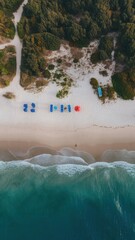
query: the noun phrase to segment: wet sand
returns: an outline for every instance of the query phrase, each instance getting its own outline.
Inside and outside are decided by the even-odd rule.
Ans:
[[[0,128],[0,152],[1,160],[6,160],[23,159],[45,153],[55,155],[59,154],[66,155],[78,155],[77,151],[78,152],[86,152],[93,155],[96,161],[100,161],[102,153],[108,150],[121,150],[125,149],[131,151],[135,150],[135,127],[115,128],[106,128],[94,126],[90,128],[83,129],[79,129],[75,131],[51,131],[46,128],[41,128],[37,129],[31,126],[27,127],[22,125],[14,127],[4,126]],[[62,148],[68,149],[61,153]]]

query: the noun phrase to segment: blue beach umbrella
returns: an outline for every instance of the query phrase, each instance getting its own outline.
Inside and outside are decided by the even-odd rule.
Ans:
[[[50,104],[50,112],[53,112],[53,104]]]
[[[23,110],[24,112],[28,112],[28,104],[24,104],[23,106]]]
[[[68,112],[71,112],[71,105],[68,105]]]
[[[64,105],[60,105],[60,112],[64,112]]]
[[[33,103],[31,104],[32,108],[35,108],[37,106],[35,105],[37,104]]]

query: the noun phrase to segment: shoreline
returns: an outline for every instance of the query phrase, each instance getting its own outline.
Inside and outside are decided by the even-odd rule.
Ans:
[[[101,157],[105,151],[112,150],[121,150],[125,149],[129,151],[135,151],[135,137],[134,130],[135,132],[135,127],[115,128],[116,129],[111,128],[97,127],[94,126],[86,129],[79,129],[75,131],[60,131],[49,130],[43,127],[39,130],[38,126],[29,126],[27,127],[22,125],[20,126],[4,126],[0,128],[0,156],[5,156],[5,161],[7,156],[11,157],[13,152],[13,156],[18,156],[18,158],[25,156],[26,158],[30,156],[30,157],[45,153],[51,153],[52,155],[56,155],[60,153],[62,149],[71,149],[71,154],[75,155],[80,152],[91,154],[95,159],[95,161],[101,161]],[[28,152],[30,148],[31,150],[30,155]],[[10,153],[6,154],[6,150],[8,153],[8,149]],[[65,151],[64,154],[70,154]]]

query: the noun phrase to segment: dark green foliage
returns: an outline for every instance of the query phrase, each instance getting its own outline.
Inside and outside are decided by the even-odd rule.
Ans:
[[[96,52],[91,55],[91,61],[94,65],[95,64],[97,63],[105,60],[109,58],[108,57],[107,53],[103,50],[97,50]]]
[[[56,50],[60,48],[60,43],[62,39],[68,40],[71,45],[80,47],[87,46],[90,40],[99,39],[99,49],[92,55],[91,60],[95,65],[98,62],[104,61],[111,58],[111,54],[113,50],[114,46],[112,37],[108,36],[108,32],[117,31],[119,35],[117,42],[115,57],[117,62],[123,64],[128,72],[135,67],[135,19],[134,21],[135,3],[133,0],[76,0],[40,0],[36,1],[32,0],[24,7],[23,17],[18,25],[18,31],[19,35],[23,40],[22,71],[32,76],[43,76],[46,65],[40,59],[45,48],[49,50]],[[10,0],[12,6],[12,2],[21,2],[21,0]],[[7,4],[8,0],[0,0]]]
[[[8,72],[13,73],[16,71],[16,57],[12,56],[8,59],[8,61],[6,65],[7,70],[8,68]]]
[[[77,23],[72,22],[74,23],[70,24],[72,25],[66,28],[66,36],[67,40],[74,42],[78,42],[82,40],[86,37],[86,30],[81,27],[82,26]]]
[[[9,17],[2,11],[0,9],[0,36],[2,36],[6,38],[9,38],[13,39],[14,37],[15,32],[15,28],[13,23]]]
[[[9,74],[15,73],[16,69],[16,58],[13,54],[15,53],[15,51],[14,47],[8,46],[10,47],[6,47],[4,50],[0,50],[0,71],[1,75],[5,75],[9,73],[11,73]]]
[[[134,67],[135,65],[135,61],[130,62],[130,59],[134,58],[135,54],[135,23],[126,23],[121,26],[121,33],[119,39],[119,43],[120,49],[123,54],[124,56],[125,54],[125,59],[128,66],[128,62],[129,63],[131,68],[131,66]]]
[[[73,62],[76,63],[80,62],[79,61],[79,59],[78,58],[74,58]]]
[[[100,61],[104,61],[109,58],[108,53],[107,55],[106,51],[102,50],[99,50],[99,59]]]
[[[99,37],[101,32],[101,30],[96,22],[92,21],[90,24],[88,31],[86,32],[88,39],[93,40]]]
[[[108,84],[106,89],[107,91],[107,96],[110,100],[113,99],[114,99],[114,94],[115,92],[113,87],[109,85]]]
[[[23,17],[19,26],[19,30],[21,37],[25,32],[23,28],[26,30],[26,24],[27,28],[29,34],[48,32],[60,38],[64,38],[68,40],[77,44],[82,44],[80,45],[86,44],[87,40],[91,40],[97,38],[102,34],[106,33],[112,30],[112,18],[113,8],[115,9],[114,5],[110,6],[109,1],[101,1],[83,0],[85,1],[75,0],[71,1],[69,0],[63,1],[65,0],[55,0],[57,1],[49,0],[44,1],[40,0],[38,1],[30,1],[24,9]]]
[[[108,74],[106,70],[101,70],[103,71],[99,71],[100,74],[105,77],[109,75]]]
[[[117,73],[113,75],[112,80],[113,86],[118,95],[122,97],[122,98],[126,100],[129,99],[133,99],[135,95],[135,91],[129,78],[129,74],[127,72],[123,72],[121,73]]]
[[[45,69],[46,67],[46,62],[44,58],[42,57],[41,57],[38,62],[39,68],[42,73]]]
[[[58,60],[57,58],[57,63],[60,64],[62,63],[62,59],[60,57]]]
[[[45,60],[42,56],[43,49],[54,50],[58,50],[60,47],[60,42],[59,38],[49,33],[43,33],[41,34],[33,34],[30,36],[25,35],[25,36],[23,40],[22,61],[21,68],[22,72],[26,73],[31,76],[43,76],[47,78],[50,78],[50,74],[48,70],[46,70],[47,65]]]
[[[49,70],[54,70],[55,66],[56,65],[50,64],[48,67]]]
[[[91,57],[91,62],[94,64],[98,63],[100,61],[100,57],[98,49],[97,51],[92,54]]]
[[[125,58],[124,53],[123,55],[120,51],[116,51],[115,56],[116,63],[117,62],[123,64],[125,62]]]
[[[115,91],[113,87],[108,84],[104,86],[102,86],[102,97],[100,98],[103,103],[104,103],[106,99],[113,100],[115,99]]]
[[[98,83],[97,79],[93,78],[91,78],[90,83],[92,85],[93,89],[97,89],[99,84]]]
[[[113,38],[108,36],[104,36],[102,37],[101,37],[98,49],[95,53],[92,54],[91,59],[92,63],[95,64],[99,62],[104,61],[107,59],[110,59],[111,58],[111,54],[113,50]]]
[[[44,73],[44,77],[49,79],[51,76],[51,72],[50,74],[49,70],[45,70]]]
[[[18,23],[17,28],[19,37],[22,39],[26,36],[25,35],[29,34],[29,26],[28,21],[26,17],[22,17],[20,22]]]
[[[60,46],[60,39],[54,35],[49,33],[45,33],[44,35],[43,33],[43,38],[45,47],[46,49],[54,51],[55,50],[59,50]]]
[[[113,50],[113,38],[108,36],[105,36],[101,38],[99,46],[99,50],[101,50],[105,52],[109,59],[111,56],[111,54]]]
[[[61,73],[57,73],[57,71],[54,75],[54,78],[58,79],[59,81],[62,76],[62,74]]]
[[[15,52],[15,48],[10,46],[2,50],[0,50],[0,87],[4,87],[9,85],[13,78],[15,74],[16,70],[16,58],[14,54]]]
[[[56,95],[56,97],[61,99],[67,96],[68,94],[68,90],[64,88],[61,90],[60,89]]]
[[[0,0],[0,9],[4,10],[6,14],[7,13],[11,13],[14,12],[18,9],[20,5],[23,1],[24,0],[9,0],[11,1],[7,0]]]
[[[30,76],[34,75],[32,76],[39,76],[40,74],[40,68],[39,68],[40,66],[38,60],[40,60],[39,56],[40,56],[39,52],[36,49],[34,45],[35,44],[32,44],[29,40],[28,42],[26,38],[24,44],[24,46],[22,52],[22,57],[21,68],[22,72],[29,74]]]

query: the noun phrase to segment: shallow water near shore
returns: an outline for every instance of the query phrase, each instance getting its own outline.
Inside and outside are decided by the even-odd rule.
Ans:
[[[63,156],[55,155],[53,156],[46,154],[33,157],[29,160],[4,162],[0,161],[0,239],[5,240],[19,240],[26,239],[40,240],[44,239],[49,240],[57,239],[61,240],[65,239],[72,240],[92,239],[101,240],[130,240],[135,239],[135,216],[134,212],[135,206],[135,165],[123,162],[105,163],[106,162],[88,164],[85,160],[80,157]],[[45,166],[45,162],[52,162],[52,166]]]

